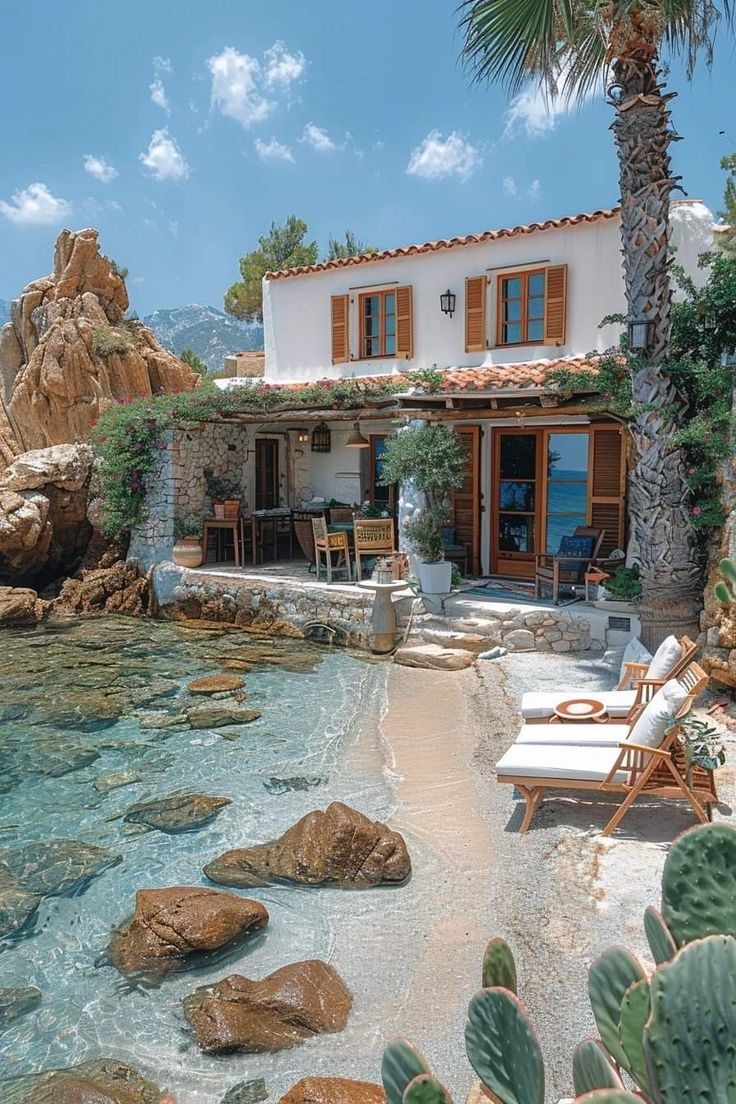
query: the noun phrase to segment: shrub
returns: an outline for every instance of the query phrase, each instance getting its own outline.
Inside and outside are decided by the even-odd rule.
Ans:
[[[93,330],[93,341],[96,352],[103,357],[107,357],[113,354],[123,354],[131,348],[132,344],[131,335],[125,331],[109,325],[102,325]]]
[[[202,519],[191,515],[175,519],[174,526],[174,536],[176,540],[190,538],[201,537],[203,525]]]
[[[219,476],[210,469],[204,469],[203,473],[208,495],[213,502],[221,503],[230,500],[240,499],[242,495],[242,490],[239,482],[235,477]]]
[[[404,534],[411,543],[420,559],[427,563],[439,562],[444,559],[443,544],[443,527],[447,522],[446,511],[426,508],[406,520],[404,524]]]
[[[642,592],[642,585],[639,579],[638,567],[619,567],[611,578],[606,581],[604,585],[607,596],[616,601],[630,601],[640,596]]]
[[[199,375],[203,377],[208,374],[208,365],[190,348],[183,348],[180,354],[180,359]]]

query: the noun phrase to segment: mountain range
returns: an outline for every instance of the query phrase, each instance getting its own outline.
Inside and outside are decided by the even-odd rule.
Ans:
[[[157,310],[142,319],[143,323],[150,328],[163,346],[177,354],[188,348],[204,361],[212,371],[223,369],[226,354],[242,351],[263,349],[263,325],[256,323],[250,324],[242,322],[213,307],[197,304],[191,304],[178,308]]]

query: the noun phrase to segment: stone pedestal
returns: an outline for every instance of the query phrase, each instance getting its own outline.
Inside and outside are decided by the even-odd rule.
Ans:
[[[392,651],[396,643],[396,617],[392,599],[392,593],[407,589],[408,585],[404,580],[386,583],[380,583],[369,580],[360,580],[357,585],[364,589],[373,591],[375,595],[372,616],[372,635],[370,639],[370,649],[375,654],[386,654]]]

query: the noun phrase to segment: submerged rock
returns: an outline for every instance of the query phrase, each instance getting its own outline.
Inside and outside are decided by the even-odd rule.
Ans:
[[[242,1082],[231,1087],[222,1099],[221,1104],[259,1104],[268,1098],[269,1093],[264,1079],[260,1078]]]
[[[115,789],[124,787],[142,781],[141,775],[133,771],[127,771],[123,770],[115,772],[104,772],[97,777],[94,783],[95,789],[100,792],[105,793]]]
[[[338,1077],[322,1077],[316,1076],[302,1078],[281,1098],[278,1104],[386,1104],[386,1094],[381,1085]]]
[[[0,937],[4,937],[22,929],[35,913],[43,898],[42,894],[32,893],[12,883],[4,882],[0,874]]]
[[[146,1079],[134,1069],[113,1059],[104,1059],[30,1077],[28,1094],[15,1095],[13,1100],[21,1104],[161,1104],[164,1094],[156,1085]]]
[[[285,778],[272,777],[263,781],[263,785],[267,792],[273,795],[282,795],[291,792],[302,792],[325,783],[326,779],[319,777],[290,776]]]
[[[81,887],[104,870],[120,862],[123,856],[111,850],[91,845],[75,840],[57,840],[32,843],[16,849],[0,849],[0,884],[12,885],[29,893],[44,896],[59,895]]]
[[[141,825],[147,828],[172,833],[198,828],[212,821],[224,807],[232,803],[228,798],[199,794],[175,795],[133,805],[123,814],[123,820],[128,823]]]
[[[42,999],[42,993],[38,988],[32,986],[16,988],[0,988],[0,1033],[14,1021],[36,1008]]]
[[[176,886],[168,888],[138,890],[134,915],[114,932],[108,948],[110,960],[120,972],[128,975],[158,978],[172,970],[188,966],[193,955],[210,953],[229,948],[249,933],[263,928],[268,924],[269,913],[260,903],[231,894],[199,887]]]
[[[199,1047],[207,1053],[224,1053],[236,1050],[251,1052],[276,1051],[293,1046],[316,1034],[340,1032],[346,1026],[353,999],[335,970],[324,962],[312,960],[286,965],[258,982],[238,975],[231,975],[212,986],[198,989],[183,1000],[184,1012]]]
[[[208,704],[197,706],[188,710],[186,716],[191,727],[197,729],[208,729],[250,723],[260,718],[262,714],[259,710],[251,709],[243,709],[227,705]]]
[[[204,867],[204,872],[211,880],[223,885],[244,886],[264,885],[276,879],[311,885],[337,885],[363,887],[406,882],[412,872],[410,858],[403,838],[380,822],[372,821],[361,813],[339,802],[334,802],[324,811],[314,811],[306,815],[276,840],[246,848],[227,851]]]
[[[189,693],[207,695],[238,690],[245,686],[244,680],[238,676],[222,673],[221,674],[199,678],[189,683],[188,687]]]

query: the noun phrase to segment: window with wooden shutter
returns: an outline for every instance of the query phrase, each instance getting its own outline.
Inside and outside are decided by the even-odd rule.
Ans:
[[[413,305],[412,286],[408,285],[395,288],[396,302],[396,356],[409,359],[413,356]]]
[[[483,276],[467,277],[465,283],[465,352],[485,351],[487,346],[486,325],[487,277]]]
[[[544,328],[544,345],[560,346],[565,344],[566,318],[567,271],[567,265],[549,266],[546,270],[546,286]]]
[[[331,297],[331,326],[332,364],[343,363],[349,361],[349,296],[345,294]]]
[[[625,508],[626,462],[623,431],[619,425],[592,426],[591,429],[590,525],[605,530],[601,554],[605,556],[615,549],[624,548],[625,534]]]

